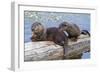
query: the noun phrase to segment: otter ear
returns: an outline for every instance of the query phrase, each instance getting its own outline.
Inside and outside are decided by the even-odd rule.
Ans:
[[[34,31],[33,27],[32,29],[31,27],[31,31]]]

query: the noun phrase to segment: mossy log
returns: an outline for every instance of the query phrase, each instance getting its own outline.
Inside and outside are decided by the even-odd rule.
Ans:
[[[31,42],[25,43],[24,58],[25,61],[36,61],[51,60],[62,60],[64,56],[63,49],[63,47],[56,44],[50,41],[40,41],[38,42]],[[86,35],[81,35],[77,41],[78,42],[73,42],[70,40],[69,39],[68,47],[65,48],[65,59],[76,59],[81,58],[83,52],[91,51],[90,50],[90,37],[89,37]]]

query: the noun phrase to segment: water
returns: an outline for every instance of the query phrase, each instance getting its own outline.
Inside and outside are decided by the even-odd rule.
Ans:
[[[87,53],[83,53],[82,58],[82,59],[86,59],[90,58],[90,52],[85,52]]]
[[[37,21],[42,23],[46,28],[49,27],[58,27],[60,23],[63,23],[61,22],[66,21],[77,24],[80,28],[82,31],[84,29],[90,31],[90,14],[84,13],[70,13],[58,12],[60,13],[54,12],[46,12],[32,11],[24,11],[24,42],[26,43],[31,41],[30,38],[32,36],[31,33],[32,35],[31,28],[32,23],[36,22]],[[83,53],[82,59],[83,57],[83,59],[90,58],[90,53]]]

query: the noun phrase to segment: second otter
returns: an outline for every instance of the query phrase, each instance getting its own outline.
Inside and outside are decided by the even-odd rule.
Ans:
[[[84,35],[88,34],[90,37],[90,33],[86,30],[83,30],[81,31],[78,25],[66,22],[62,22],[59,26],[59,29],[63,31],[66,31],[67,32],[69,36],[68,35],[69,39],[71,39],[73,41],[77,41],[78,37],[82,34],[86,34]]]

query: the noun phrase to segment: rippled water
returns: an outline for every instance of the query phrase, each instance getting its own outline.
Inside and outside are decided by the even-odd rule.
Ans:
[[[31,36],[32,31],[31,33],[31,27],[32,23],[36,22],[37,21],[42,23],[46,28],[49,27],[58,27],[61,22],[66,21],[77,24],[80,28],[82,31],[84,29],[90,31],[90,14],[82,13],[66,13],[62,12],[64,13],[60,12],[59,13],[55,12],[44,12],[34,11],[36,12],[32,11],[25,11],[24,14],[24,42],[27,43],[25,42],[30,42],[31,41],[30,38],[32,35]],[[82,57],[83,59],[90,58],[90,53],[84,53]]]
[[[83,53],[82,58],[85,59],[90,58],[90,52],[86,52],[88,53]]]

